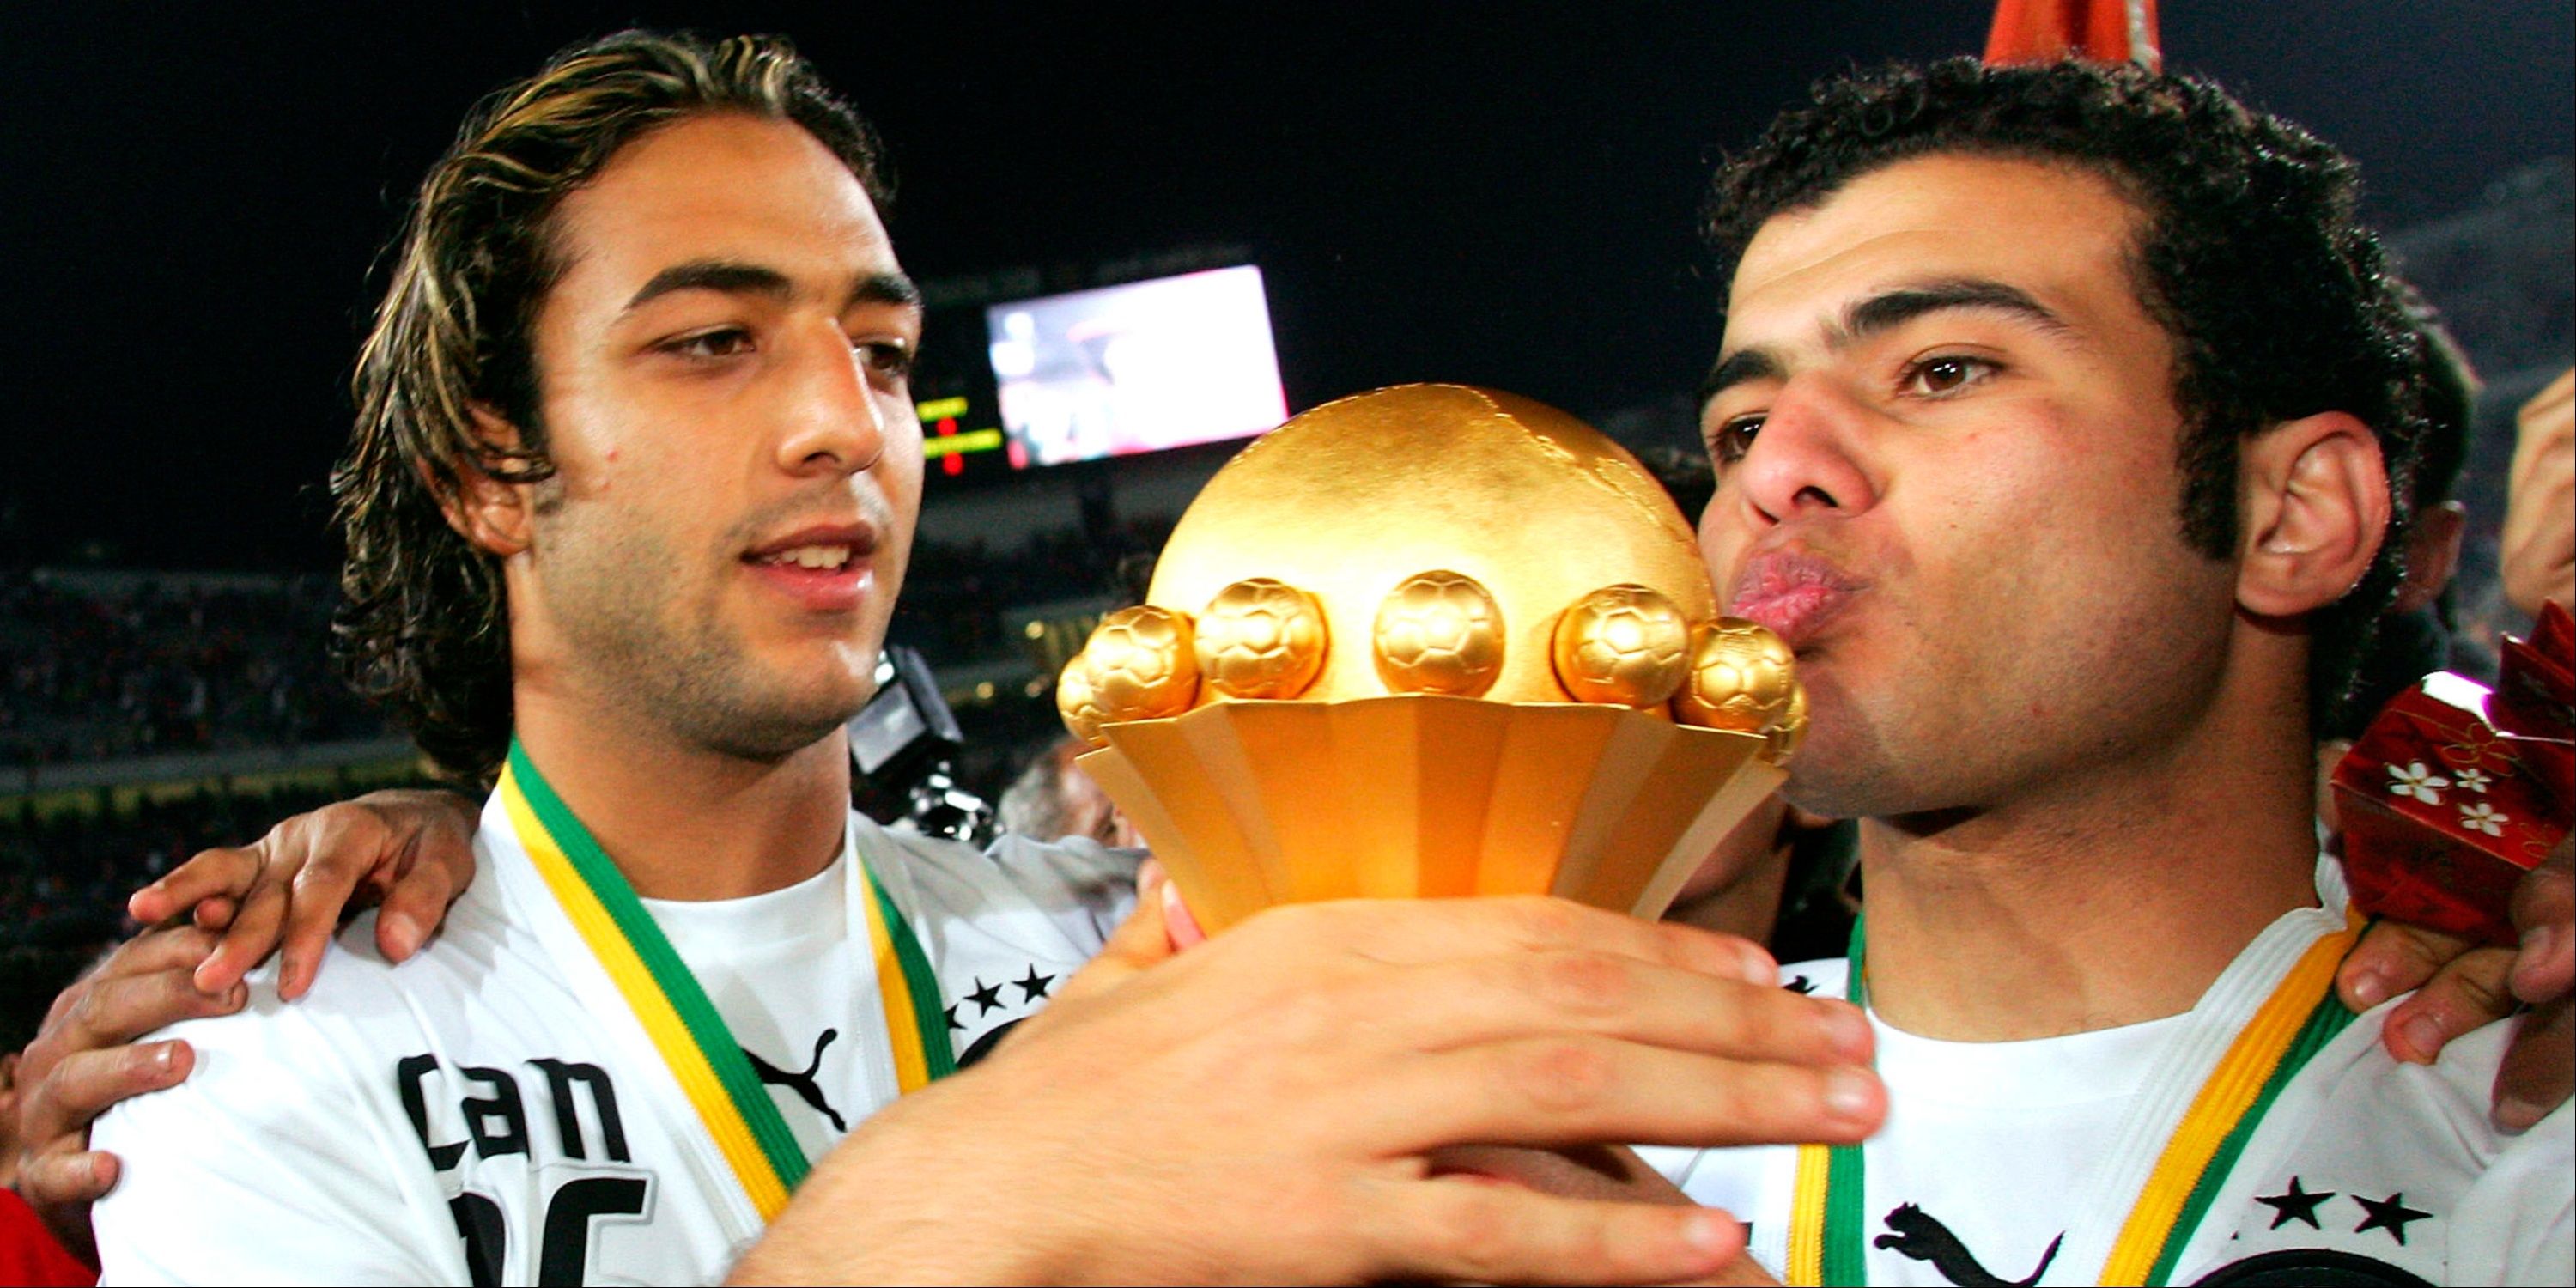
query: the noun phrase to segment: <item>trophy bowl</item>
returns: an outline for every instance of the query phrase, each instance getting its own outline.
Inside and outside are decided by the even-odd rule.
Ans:
[[[1806,717],[1789,650],[1758,624],[1722,617],[1688,527],[1667,494],[1624,449],[1565,413],[1512,395],[1453,385],[1407,385],[1344,398],[1303,413],[1247,447],[1213,477],[1173,530],[1144,603],[1107,615],[1058,680],[1058,704],[1069,728],[1094,748],[1078,761],[1138,827],[1200,923],[1213,933],[1275,903],[1338,898],[1550,894],[1633,915],[1656,917],[1715,844],[1779,784]]]

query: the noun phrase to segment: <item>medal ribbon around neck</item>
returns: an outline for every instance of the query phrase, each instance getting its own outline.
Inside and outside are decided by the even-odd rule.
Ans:
[[[774,1219],[811,1165],[723,1019],[625,878],[513,740],[498,789],[514,829],[542,878],[644,1028],[764,1221]],[[900,1091],[908,1093],[955,1070],[941,1008],[918,1005],[916,998],[939,998],[937,982],[917,939],[871,871],[865,913]]]
[[[2107,1285],[2164,1284],[2260,1121],[2292,1077],[2354,1018],[2332,990],[2336,969],[2357,941],[2363,918],[2348,909],[2346,929],[2322,937],[2310,946],[2238,1034],[2197,1093],[2164,1149],[2118,1235],[2097,1282]],[[1804,1145],[1798,1150],[1786,1276],[1791,1285],[1865,1285],[1864,1150],[1859,1146]],[[1847,996],[1856,1005],[1867,1007],[1863,925],[1855,921],[1849,948]]]

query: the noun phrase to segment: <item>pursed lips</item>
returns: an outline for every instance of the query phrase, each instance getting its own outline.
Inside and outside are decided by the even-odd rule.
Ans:
[[[1754,554],[1732,586],[1729,613],[1757,622],[1780,636],[1794,651],[1802,648],[1867,585],[1829,560],[1803,551],[1783,549]]]

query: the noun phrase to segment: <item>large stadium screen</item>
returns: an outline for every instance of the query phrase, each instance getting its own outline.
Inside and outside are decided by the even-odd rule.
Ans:
[[[1259,435],[1286,418],[1286,407],[1260,271],[1238,266],[1081,291],[935,312],[913,382],[932,480],[987,481],[1049,466]]]
[[[990,306],[985,310],[990,360],[1007,451],[1015,468],[1053,465],[1240,438],[1264,432],[1286,418],[1285,400],[1261,277],[1257,267],[1239,266]]]

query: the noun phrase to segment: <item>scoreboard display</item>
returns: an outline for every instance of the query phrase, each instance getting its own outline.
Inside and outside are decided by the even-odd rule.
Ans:
[[[979,418],[974,398],[963,393],[918,402],[915,407],[923,429],[926,467],[934,475],[956,478],[973,466],[1018,468],[1018,463],[1009,459],[1003,430],[989,424],[977,429],[968,425],[997,418],[988,399]]]

